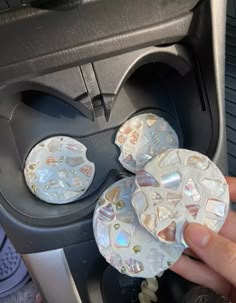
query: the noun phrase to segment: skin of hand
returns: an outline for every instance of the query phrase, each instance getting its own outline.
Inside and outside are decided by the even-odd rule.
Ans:
[[[182,255],[178,261],[172,266],[171,270],[188,280],[213,290],[219,294],[228,297],[232,302],[236,302],[236,212],[230,211],[226,220],[226,221],[219,234],[213,232],[207,228],[199,224],[194,224],[192,223],[187,226],[184,233],[185,240],[189,247],[185,255]],[[230,177],[226,177],[226,180],[229,186],[230,198],[232,202],[236,202],[236,178]],[[194,259],[189,257],[189,256],[194,257]]]

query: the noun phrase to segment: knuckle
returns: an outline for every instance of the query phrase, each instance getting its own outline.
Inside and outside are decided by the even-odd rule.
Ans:
[[[236,285],[236,274],[235,276],[236,268],[236,245],[230,242],[225,248],[227,264],[228,272],[229,270],[228,274],[231,274],[231,281],[235,287]]]
[[[228,261],[229,268],[234,269],[235,271],[236,267],[236,250],[234,254],[231,253],[229,256]]]

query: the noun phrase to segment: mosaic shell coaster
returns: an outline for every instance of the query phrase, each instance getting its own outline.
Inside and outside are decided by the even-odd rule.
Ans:
[[[186,245],[183,238],[183,228],[187,222],[195,222],[205,225],[217,233],[220,230],[227,216],[229,208],[229,195],[228,186],[223,175],[213,162],[203,155],[199,153],[182,149],[173,149],[158,155],[148,162],[143,170],[137,173],[136,178],[136,182],[137,188],[132,197],[132,204],[135,209],[141,224],[152,234],[158,239],[165,243],[174,243]]]
[[[26,182],[30,190],[40,199],[46,202],[56,204],[63,204],[75,201],[86,192],[92,182],[95,171],[95,165],[86,158],[86,147],[78,141],[69,137],[57,136],[45,140],[36,145],[31,151],[28,156],[25,163],[24,173]]]
[[[168,122],[162,118],[150,113],[148,114],[141,114],[134,117],[130,119],[121,126],[116,136],[115,140],[115,144],[119,147],[121,152],[119,158],[120,162],[124,168],[133,173],[143,168],[147,161],[148,161],[155,155],[167,149],[172,148],[178,148],[178,138],[175,132]]]
[[[101,253],[109,263],[119,271],[133,277],[141,277],[146,278],[153,277],[160,274],[169,267],[173,265],[175,261],[179,258],[183,251],[183,247],[176,245],[170,246],[157,240],[139,224],[138,219],[131,204],[131,196],[135,189],[135,184],[134,177],[129,178],[127,177],[115,183],[106,190],[99,199],[94,215],[93,224],[95,238],[99,249]]]

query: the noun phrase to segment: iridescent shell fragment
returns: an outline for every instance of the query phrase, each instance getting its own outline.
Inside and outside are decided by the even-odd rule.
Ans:
[[[208,159],[205,158],[197,155],[193,155],[193,156],[188,157],[187,162],[187,166],[198,169],[202,170],[206,170],[208,168],[209,164],[209,163]]]
[[[99,209],[99,214],[98,219],[103,221],[103,220],[107,221],[111,221],[115,217],[115,213],[111,204],[109,204],[111,203],[107,204],[103,206]]]
[[[164,152],[156,156],[146,164],[144,168],[141,172],[141,178],[138,173],[135,180],[137,188],[133,194],[132,203],[135,209],[140,223],[149,232],[163,243],[176,244],[182,246],[186,245],[183,239],[183,231],[186,223],[191,222],[199,223],[207,226],[214,231],[218,232],[224,223],[229,209],[229,195],[228,186],[223,175],[211,160],[197,152],[181,149],[172,149]],[[145,195],[146,199],[146,206],[144,210],[135,200],[136,193]],[[152,177],[147,186],[143,180],[145,175]],[[153,197],[163,197],[154,203]]]
[[[174,166],[176,164],[180,164],[180,159],[178,155],[178,153],[175,153],[168,152],[164,153],[160,154],[161,155],[157,158],[158,166],[161,167]]]
[[[86,148],[83,144],[76,140],[68,137],[57,136],[46,139],[35,146],[31,151],[26,159],[24,171],[25,180],[31,192],[43,201],[55,204],[63,204],[72,202],[78,199],[87,191],[93,180],[95,169],[95,165],[86,158]]]
[[[206,188],[208,190],[212,192],[217,194],[217,196],[219,196],[223,195],[226,189],[226,185],[220,181],[219,180],[215,180],[207,178],[204,178],[201,182]]]
[[[106,199],[111,202],[114,203],[117,201],[120,194],[120,187],[118,186],[111,189],[112,190],[107,191],[105,195],[105,199]]]
[[[162,243],[154,238],[146,229],[139,224],[135,211],[131,203],[131,197],[135,190],[135,183],[134,178],[127,177],[111,185],[102,195],[99,200],[95,209],[93,221],[93,227],[96,242],[101,253],[112,266],[122,273],[126,274],[133,277],[139,277],[148,278],[159,275],[171,265],[175,263],[182,253],[184,248],[173,244],[171,250],[172,254],[169,253],[168,244]],[[136,193],[136,200],[137,206],[141,212],[145,210],[146,197]],[[155,228],[156,220],[155,215],[147,215],[143,219],[148,228]],[[123,200],[122,208],[117,208],[117,204]],[[101,205],[99,201],[103,201]]]
[[[184,188],[184,194],[188,196],[189,197],[190,197],[196,202],[200,201],[201,197],[198,191],[197,190],[196,186],[193,180],[191,179],[193,178],[189,178],[187,183],[186,184]]]
[[[154,115],[150,114],[148,114],[146,118],[146,122],[149,128],[153,126],[158,120],[158,117]]]
[[[225,212],[226,204],[222,201],[221,201],[214,199],[208,199],[206,207],[206,211],[210,213],[212,213],[220,217],[224,217],[225,216]]]
[[[114,245],[118,248],[128,247],[130,243],[130,239],[131,235],[127,232],[124,230],[120,230],[117,234],[115,239],[114,241]]]
[[[218,229],[217,228],[217,225],[218,221],[214,219],[206,219],[205,222],[205,226],[206,226],[211,229],[214,230]]]
[[[172,172],[165,174],[161,175],[160,180],[161,178],[161,183],[164,187],[176,190],[179,186],[181,181],[181,175],[180,173],[176,171],[172,171]]]
[[[158,237],[163,239],[167,242],[175,242],[176,225],[176,222],[172,221],[166,228],[162,230],[158,233]]]
[[[136,178],[137,182],[139,185],[140,186],[147,187],[151,186],[154,187],[158,187],[159,185],[159,184],[155,178],[150,174],[145,171],[139,171],[138,173],[137,171]]]
[[[182,194],[177,192],[167,192],[166,197],[166,198],[168,202],[173,204],[175,206],[180,202],[182,198]]]
[[[94,174],[93,165],[89,164],[83,166],[79,169],[80,173],[81,173],[86,176],[89,177],[90,177]]]
[[[163,206],[158,206],[157,209],[157,215],[159,220],[162,221],[166,220],[167,218],[171,218],[173,214],[171,210]]]
[[[128,270],[129,273],[132,274],[137,274],[143,271],[144,269],[144,264],[143,266],[142,262],[141,262],[131,258],[126,261],[125,262],[127,266]]]
[[[105,225],[101,224],[98,227],[97,231],[99,244],[101,247],[105,248],[109,247],[110,243],[109,234],[109,227]]]
[[[118,268],[116,267],[121,268],[122,266],[122,261],[118,254],[112,253],[109,257],[109,262],[113,267]],[[127,269],[123,268],[124,271]]]
[[[58,165],[59,163],[58,158],[54,156],[49,156],[46,160],[46,165],[51,166]]]
[[[145,226],[147,230],[151,231],[152,233],[155,229],[156,227],[156,216],[153,214],[143,214],[141,218],[141,219],[143,226]]]
[[[134,204],[136,209],[141,213],[145,211],[146,210],[148,206],[146,198],[146,195],[142,192],[136,192],[133,196],[133,204]]]
[[[81,156],[77,157],[67,157],[65,161],[66,164],[72,167],[74,167],[78,166],[84,162],[84,158]]]
[[[200,206],[198,205],[187,205],[185,206],[189,214],[190,214],[195,220],[198,214],[198,210],[199,212]]]
[[[133,117],[123,124],[120,129],[119,129],[115,139],[115,144],[119,147],[121,152],[119,158],[119,160],[123,167],[133,173],[142,169],[147,161],[148,161],[155,155],[166,149],[178,147],[178,138],[175,131],[169,124],[169,123],[162,118],[156,115],[151,113],[141,114]]]

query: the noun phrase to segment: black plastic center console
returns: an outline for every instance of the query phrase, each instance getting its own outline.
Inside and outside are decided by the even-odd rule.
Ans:
[[[119,151],[114,144],[115,135],[119,126],[132,116],[142,112],[152,112],[164,117],[177,132],[181,147],[198,151],[212,158],[215,152],[219,135],[219,118],[215,100],[209,100],[203,87],[199,86],[202,80],[196,63],[185,47],[178,45],[174,45],[166,47],[152,47],[122,55],[83,66],[70,69],[10,85],[0,91],[1,104],[0,109],[1,114],[0,123],[2,147],[0,151],[0,186],[2,197],[2,206],[16,219],[32,226],[53,228],[75,223],[92,214],[95,203],[104,189],[115,180],[128,173],[122,168],[118,161]],[[87,156],[89,160],[95,163],[96,171],[94,180],[90,188],[78,202],[65,205],[56,206],[42,202],[31,193],[26,185],[23,174],[24,162],[32,147],[46,138],[55,135],[66,135],[79,139],[87,148]],[[54,249],[54,242],[47,243],[44,239],[44,244]],[[72,90],[68,96],[69,87],[75,87],[76,91]]]

